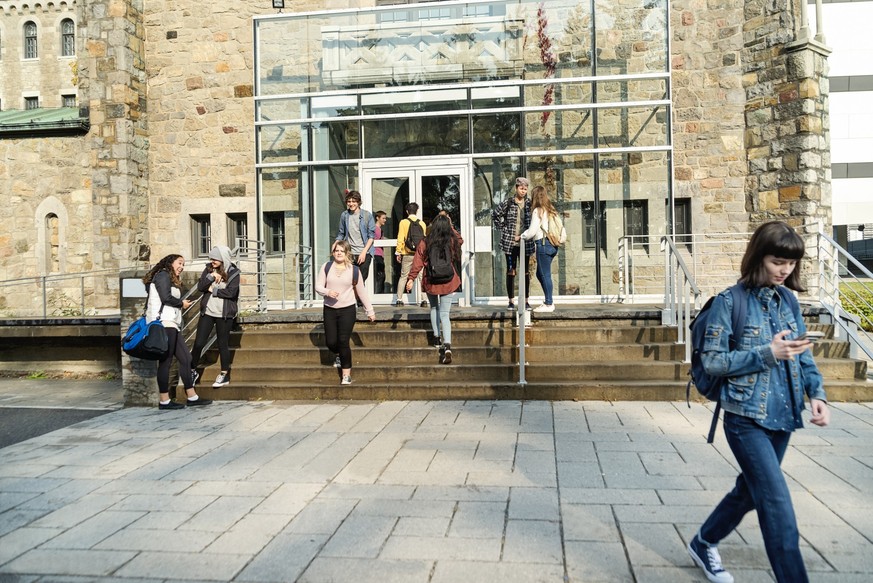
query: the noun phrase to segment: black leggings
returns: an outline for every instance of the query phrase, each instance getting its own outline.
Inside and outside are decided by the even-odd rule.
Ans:
[[[507,294],[510,300],[516,295],[515,285],[515,275],[510,275],[515,273],[517,268],[520,255],[520,246],[512,247],[512,254],[505,254],[507,265],[506,285],[507,289]],[[531,275],[528,262],[525,266],[525,285],[524,292],[525,300],[529,299],[530,289]]]
[[[160,393],[169,393],[169,374],[173,356],[177,359],[179,367],[179,375],[185,389],[189,389],[193,387],[193,381],[191,365],[191,354],[183,337],[176,328],[166,327],[169,350],[166,356],[158,362],[157,379],[158,387]]]
[[[204,345],[205,347],[214,326],[216,333],[216,339],[219,349],[221,370],[226,372],[230,370],[231,362],[231,353],[229,347],[229,337],[235,321],[231,318],[226,319],[210,316],[205,314],[201,314],[198,322],[194,346],[192,350],[191,363],[192,370],[198,367]]]
[[[342,369],[352,369],[352,360],[350,344],[350,339],[356,320],[356,306],[352,305],[342,308],[336,308],[324,307],[323,314],[326,346],[333,353],[339,353]]]

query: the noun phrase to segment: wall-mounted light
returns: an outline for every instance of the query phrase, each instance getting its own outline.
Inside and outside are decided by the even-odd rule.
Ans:
[[[284,7],[284,0],[272,0],[272,8],[277,9],[281,12],[281,11]]]

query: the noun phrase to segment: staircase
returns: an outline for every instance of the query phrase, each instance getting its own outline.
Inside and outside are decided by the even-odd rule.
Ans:
[[[230,386],[212,390],[211,383],[218,371],[216,348],[207,353],[203,364],[208,364],[198,391],[208,398],[255,400],[414,400],[461,399],[636,400],[676,401],[685,399],[688,365],[683,363],[684,349],[676,343],[677,330],[660,324],[660,309],[654,306],[596,305],[561,309],[535,318],[526,332],[526,384],[518,384],[518,334],[514,313],[490,308],[454,308],[452,327],[453,364],[440,366],[438,349],[430,345],[430,321],[427,309],[378,307],[376,324],[359,320],[352,337],[353,385],[340,386],[340,372],[332,366],[334,357],[325,349],[320,310],[304,310],[244,317],[231,339],[234,359]],[[867,384],[867,362],[848,358],[848,343],[825,339],[815,345],[814,354],[825,379],[830,401],[872,400],[873,384]],[[810,327],[832,336],[832,326],[811,323]]]

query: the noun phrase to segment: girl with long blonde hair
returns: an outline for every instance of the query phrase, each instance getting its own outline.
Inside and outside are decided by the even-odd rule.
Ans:
[[[533,239],[535,243],[536,263],[536,276],[544,291],[545,300],[542,305],[534,309],[535,312],[554,312],[551,264],[558,251],[558,247],[552,244],[548,236],[550,222],[559,221],[559,216],[550,199],[545,187],[539,185],[533,188],[531,199],[531,220],[530,227],[521,234],[521,238],[528,240]],[[560,243],[563,244],[566,239],[566,232],[561,225]]]

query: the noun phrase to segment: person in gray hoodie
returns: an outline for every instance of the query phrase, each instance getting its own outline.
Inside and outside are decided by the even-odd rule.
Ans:
[[[202,352],[214,328],[219,349],[221,370],[212,386],[218,388],[228,385],[230,381],[231,353],[229,347],[229,337],[234,325],[234,321],[238,313],[238,304],[240,280],[240,271],[236,265],[232,263],[230,249],[225,246],[215,246],[208,255],[210,262],[202,272],[197,288],[203,294],[200,300],[200,313],[192,355],[192,368],[195,372],[195,379],[199,380],[201,372],[198,367]]]

